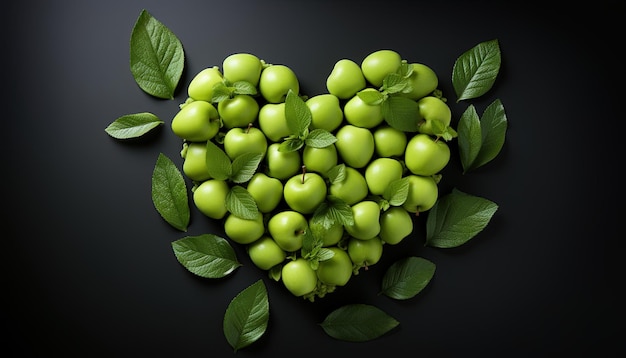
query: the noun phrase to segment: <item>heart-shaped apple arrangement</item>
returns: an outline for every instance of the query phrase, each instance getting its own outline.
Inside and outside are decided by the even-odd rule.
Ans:
[[[351,277],[379,261],[385,247],[398,244],[412,233],[416,216],[429,210],[437,202],[440,173],[450,160],[449,141],[458,136],[450,125],[451,111],[438,89],[438,76],[429,66],[404,60],[396,51],[385,49],[370,53],[359,63],[349,59],[337,60],[326,81],[327,93],[307,97],[300,93],[300,80],[288,66],[268,63],[249,53],[236,53],[225,58],[221,67],[207,68],[197,73],[188,86],[188,98],[171,121],[171,130],[183,140],[183,172],[193,183],[193,201],[198,210],[209,218],[221,221],[229,240],[245,246],[252,262],[286,287],[293,295],[313,300],[347,284]]]

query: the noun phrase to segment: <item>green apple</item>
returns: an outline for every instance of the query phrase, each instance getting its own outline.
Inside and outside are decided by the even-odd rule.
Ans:
[[[231,188],[226,181],[213,179],[208,179],[196,187],[193,192],[193,200],[195,205],[201,213],[212,219],[221,219],[227,214],[226,203],[226,197]]]
[[[304,214],[312,214],[318,206],[326,199],[327,191],[327,186],[323,177],[319,174],[312,172],[307,172],[302,174],[298,174],[288,179],[284,185],[283,196],[286,203],[291,209]]]
[[[378,157],[402,157],[404,154],[408,140],[405,132],[387,125],[382,125],[375,129],[373,133],[375,145],[375,152]]]
[[[451,122],[451,109],[444,101],[437,97],[431,96],[427,96],[417,100],[419,114],[423,118],[423,122],[420,122],[418,129],[419,132],[431,135],[440,135],[441,130],[437,131],[437,126],[443,129],[447,128]]]
[[[294,252],[301,249],[302,247],[303,236],[308,227],[308,220],[304,215],[299,212],[291,210],[284,210],[286,211],[281,211],[271,216],[267,223],[267,227],[269,234],[279,246],[285,251],[290,252]]]
[[[260,109],[258,102],[251,95],[241,94],[237,94],[231,98],[225,99],[219,102],[217,108],[220,115],[224,128],[228,129],[236,127],[244,128],[253,123],[256,122]]]
[[[263,213],[269,213],[277,207],[283,198],[283,183],[279,179],[271,177],[261,172],[256,172],[247,183],[247,190],[254,199],[257,205],[258,210]]]
[[[258,153],[263,153],[265,156],[268,146],[267,140],[264,133],[258,128],[251,126],[244,128],[236,127],[228,130],[225,135],[223,141],[224,150],[229,157],[233,160],[243,153],[251,152]]]
[[[331,183],[329,187],[329,193],[332,195],[341,199],[349,205],[355,204],[366,198],[369,192],[368,186],[365,177],[361,172],[354,168],[346,166],[345,169],[345,176],[343,180]]]
[[[376,88],[380,88],[383,84],[383,80],[388,74],[396,72],[402,62],[400,54],[395,51],[388,49],[381,49],[368,54],[363,60],[361,64],[361,70],[367,81]]]
[[[326,81],[326,86],[329,93],[341,99],[348,99],[355,95],[359,91],[366,87],[366,80],[359,65],[351,59],[339,59],[334,66]]]
[[[346,225],[345,229],[348,234],[353,237],[362,240],[369,240],[375,238],[380,232],[380,216],[381,210],[379,206],[375,201],[369,200],[363,200],[351,206],[354,221],[353,225]]]
[[[245,81],[254,86],[258,85],[260,79],[260,75],[263,68],[263,62],[255,55],[248,53],[235,53],[228,56],[222,61],[223,76],[231,82]]]
[[[177,113],[173,118],[171,122],[171,128],[173,133],[177,136],[185,140],[192,142],[201,142],[206,141],[212,138],[218,133],[220,126],[219,114],[216,108],[211,103],[204,101],[198,100],[185,104]]]
[[[260,211],[254,219],[245,219],[229,213],[224,222],[224,227],[225,233],[233,242],[240,244],[249,244],[261,238],[265,232],[265,226],[262,213],[261,215]]]
[[[411,234],[414,226],[413,219],[409,212],[402,207],[394,206],[383,212],[380,218],[381,230],[379,236],[381,240],[388,244],[395,245],[401,242],[405,238]]]
[[[352,262],[358,268],[364,267],[366,269],[370,266],[378,263],[382,256],[383,248],[383,241],[378,237],[368,240],[360,240],[356,238],[351,238],[348,240],[347,251]]]
[[[335,145],[340,157],[346,165],[356,168],[362,168],[366,166],[373,156],[375,148],[373,133],[367,128],[358,127],[350,124],[345,124],[335,133],[336,140]]]
[[[268,270],[284,261],[286,257],[286,252],[281,248],[278,245],[271,237],[265,235],[247,246],[247,252],[252,262],[259,268],[264,270]]]
[[[420,214],[420,212],[424,212],[432,208],[438,199],[438,188],[437,183],[432,176],[408,175],[409,181],[409,189],[407,198],[403,206],[403,208],[412,213]]]
[[[306,100],[306,104],[311,112],[312,119],[310,127],[311,130],[316,129],[323,129],[332,132],[340,126],[344,118],[339,98],[332,94],[326,93],[313,96]]]
[[[325,147],[319,148],[305,146],[302,152],[302,163],[306,166],[306,170],[312,172],[316,172],[326,177],[326,172],[338,164],[338,154],[334,144],[331,144]]]
[[[409,78],[412,88],[411,92],[407,93],[399,93],[403,96],[415,100],[417,100],[430,94],[437,89],[438,83],[438,77],[433,69],[424,64],[418,63],[411,63],[413,71]]]
[[[374,128],[383,122],[384,118],[383,119],[382,107],[379,105],[371,105],[364,102],[357,94],[346,102],[343,109],[344,115],[347,123],[360,127],[367,128]],[[375,88],[367,88],[359,92],[377,91]]]
[[[283,266],[281,273],[281,279],[285,287],[295,296],[299,297],[311,293],[316,289],[318,280],[317,275],[315,271],[306,259],[300,257],[291,261],[290,261]]]
[[[197,182],[201,182],[211,178],[206,162],[206,142],[191,142],[184,144],[183,155],[184,160],[183,165],[183,173],[190,179]]]
[[[281,142],[286,137],[292,134],[287,124],[287,121],[285,115],[285,102],[280,103],[266,103],[260,108],[258,116],[258,123],[260,128],[271,142]]]
[[[376,158],[368,164],[365,170],[365,177],[368,187],[370,193],[376,195],[382,195],[391,182],[402,178],[404,168],[402,164],[399,160],[392,158],[387,158],[384,157],[380,158]]]
[[[284,152],[279,150],[280,147],[280,143],[273,143],[269,145],[266,153],[265,162],[267,169],[267,174],[272,177],[282,180],[286,180],[302,171],[301,157],[300,153],[296,151],[290,152]]]
[[[319,281],[327,285],[340,286],[346,285],[352,276],[353,272],[353,264],[347,251],[336,246],[329,248],[334,254],[330,259],[324,261],[320,261],[318,268],[316,271],[317,275]]]
[[[433,137],[427,134],[420,133],[415,135],[408,141],[405,152],[404,159],[406,167],[411,173],[424,176],[429,176],[439,173],[449,162],[451,153],[449,147],[445,141]]]
[[[188,87],[188,96],[194,100],[200,100],[208,102],[212,102],[213,92],[213,85],[223,82],[223,78],[222,74],[217,66],[212,67],[203,69],[203,70],[197,73],[191,81]]]
[[[287,94],[290,90],[299,95],[300,86],[299,81],[294,71],[289,67],[284,65],[276,64],[274,65],[267,65],[263,69],[260,76],[258,88],[261,95],[268,103],[277,103],[284,102]]]

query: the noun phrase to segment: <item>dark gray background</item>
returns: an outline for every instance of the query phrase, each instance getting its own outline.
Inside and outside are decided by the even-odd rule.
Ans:
[[[618,273],[617,222],[623,214],[623,195],[616,170],[623,162],[621,139],[623,67],[616,55],[624,43],[616,34],[625,12],[622,1],[595,1],[581,9],[520,2],[268,1],[40,1],[6,3],[2,9],[3,46],[2,185],[3,345],[14,357],[169,357],[230,356],[233,352],[222,334],[222,318],[228,302],[240,291],[261,277],[267,284],[271,308],[268,331],[258,342],[238,352],[237,356],[322,355],[378,356],[397,350],[425,357],[474,356],[488,357],[591,353],[608,347],[624,349],[615,329],[624,317],[616,292],[624,280]],[[150,202],[150,178],[158,152],[179,159],[180,143],[165,126],[140,141],[121,142],[108,137],[103,128],[121,115],[149,110],[168,123],[185,97],[186,84],[202,68],[217,65],[232,52],[251,52],[271,63],[287,64],[299,75],[305,95],[325,93],[325,80],[337,59],[348,58],[358,61],[374,50],[391,47],[408,60],[428,64],[439,74],[444,95],[454,100],[450,74],[456,58],[475,44],[498,38],[504,60],[495,88],[475,104],[479,113],[497,97],[503,101],[509,122],[506,144],[496,160],[475,172],[462,177],[458,160],[453,160],[445,172],[441,190],[458,189],[493,200],[501,206],[487,229],[464,247],[446,250],[423,247],[423,225],[418,223],[413,237],[386,251],[381,262],[332,295],[312,303],[295,298],[254,268],[242,249],[236,248],[244,267],[222,281],[195,278],[176,261],[170,243],[183,236],[161,220]],[[157,100],[140,91],[129,70],[129,38],[135,20],[144,7],[182,40],[186,55],[186,69],[174,100]],[[317,326],[331,310],[348,303],[366,303],[378,306],[402,322],[396,330],[377,340],[358,344],[332,340]],[[377,294],[383,272],[394,260],[407,255],[423,256],[438,265],[434,280],[418,297],[401,303]],[[194,209],[188,235],[222,232],[219,224],[204,218]],[[451,103],[456,119],[468,105]]]

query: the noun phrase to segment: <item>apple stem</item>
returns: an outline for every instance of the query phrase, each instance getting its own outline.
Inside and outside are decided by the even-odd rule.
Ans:
[[[249,123],[246,129],[246,134],[248,134],[250,130],[251,127],[252,129],[253,124],[251,123]]]
[[[305,165],[302,165],[302,183],[304,184],[305,181],[306,167]]]

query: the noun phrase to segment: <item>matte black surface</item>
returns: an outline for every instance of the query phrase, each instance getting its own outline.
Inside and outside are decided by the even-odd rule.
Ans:
[[[617,55],[624,43],[617,35],[625,13],[622,1],[595,1],[579,10],[569,6],[552,10],[525,2],[269,1],[56,1],[12,2],[2,6],[3,49],[2,181],[3,349],[17,357],[227,357],[234,354],[222,334],[222,318],[228,302],[241,290],[262,277],[269,290],[271,314],[268,330],[261,340],[237,353],[240,357],[323,355],[374,357],[397,351],[423,357],[479,356],[488,357],[530,357],[586,353],[625,348],[616,328],[624,319],[617,291],[623,284],[618,243],[625,237],[616,230],[624,213],[623,189],[616,170],[623,165],[623,66]],[[423,247],[423,227],[401,245],[386,250],[382,261],[335,293],[314,303],[299,300],[254,268],[241,247],[236,250],[245,266],[221,281],[195,278],[176,261],[170,243],[183,236],[160,219],[150,199],[150,178],[158,152],[179,159],[180,143],[166,125],[142,140],[123,142],[110,138],[103,129],[120,115],[150,110],[168,123],[186,97],[186,85],[201,68],[218,65],[232,52],[251,52],[271,63],[290,65],[300,78],[303,94],[325,93],[325,80],[337,59],[348,58],[358,61],[374,50],[390,47],[405,58],[430,65],[439,74],[444,95],[454,99],[450,75],[455,59],[475,44],[498,37],[504,61],[495,88],[475,104],[479,113],[497,97],[503,101],[509,122],[506,144],[496,160],[475,172],[462,177],[458,160],[447,167],[441,190],[458,189],[493,200],[501,206],[487,229],[462,248],[446,250]],[[135,21],[143,7],[170,28],[182,41],[186,55],[186,71],[174,100],[157,100],[140,91],[129,70],[129,37]],[[400,327],[379,340],[357,344],[332,340],[317,326],[331,310],[348,303],[370,303],[400,320]],[[418,297],[401,303],[377,294],[382,273],[394,260],[407,255],[423,256],[438,265],[434,280]],[[194,208],[189,235],[221,232],[219,224],[204,218]],[[468,104],[451,104],[456,119]]]

